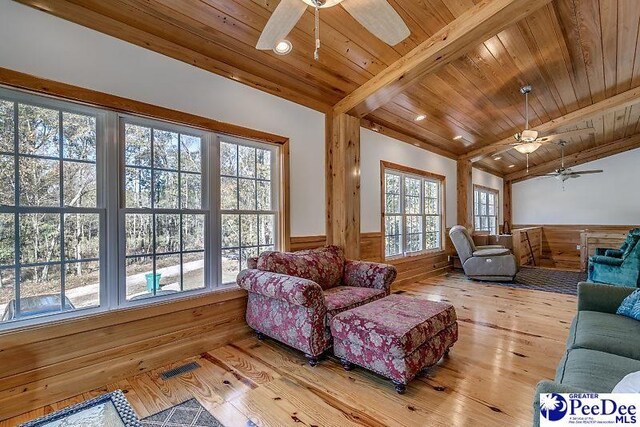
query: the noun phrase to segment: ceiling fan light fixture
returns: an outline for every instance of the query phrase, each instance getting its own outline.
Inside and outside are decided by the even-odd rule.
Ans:
[[[285,55],[289,54],[292,50],[293,47],[291,42],[285,39],[277,43],[273,50],[276,54],[281,55]]]
[[[301,0],[305,3],[313,7],[324,8],[328,8],[339,4],[344,0]]]
[[[516,146],[514,147],[519,153],[524,154],[530,154],[536,151],[542,144],[539,142],[528,142]]]
[[[537,139],[539,134],[536,130],[527,129],[525,131],[524,129],[520,135],[520,140],[528,143],[533,142]]]

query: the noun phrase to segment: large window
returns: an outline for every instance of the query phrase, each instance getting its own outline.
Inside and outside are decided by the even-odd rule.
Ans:
[[[220,188],[222,267],[222,283],[233,282],[239,271],[246,267],[247,259],[253,257],[266,250],[274,250],[277,242],[277,226],[278,222],[277,201],[277,189],[274,184],[277,180],[277,153],[273,147],[248,143],[227,138],[223,138],[220,143]]]
[[[277,249],[280,217],[278,177],[280,152],[278,146],[219,135],[211,132],[89,107],[0,88],[0,329],[172,298],[176,296],[205,292],[232,282],[248,258],[266,250]]]
[[[97,130],[103,118],[94,110],[29,96],[16,97],[12,92],[0,91],[0,323],[35,315],[66,312],[76,309],[100,306],[101,300],[101,242],[105,213],[97,164],[101,155]]]
[[[476,185],[474,188],[474,229],[477,231],[485,231],[492,235],[496,235],[498,231],[498,191],[493,189]]]
[[[126,299],[130,300],[205,288],[208,274],[205,270],[208,210],[203,195],[207,193],[205,185],[207,176],[203,163],[203,135],[192,130],[179,128],[160,123],[150,123],[125,118],[121,120],[121,138],[124,142],[123,156],[124,164],[124,216],[121,229],[125,236]]]
[[[443,223],[442,206],[442,199],[444,178],[439,176],[398,166],[394,167],[383,164],[384,176],[384,210],[383,214],[384,222],[384,245],[386,258],[442,249],[442,236],[441,232]]]

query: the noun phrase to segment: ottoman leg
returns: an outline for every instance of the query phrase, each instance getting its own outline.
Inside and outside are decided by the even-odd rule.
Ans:
[[[308,362],[311,367],[315,367],[318,363],[318,359],[316,356],[308,355],[310,354],[305,354],[306,359],[307,357]]]
[[[266,339],[266,337],[263,333],[256,331],[256,336],[258,340],[262,341]]]
[[[351,371],[354,367],[354,365],[352,363],[345,359],[341,358],[341,363],[345,371]]]
[[[444,356],[446,357],[447,355],[448,357],[451,349],[451,348],[452,347],[448,347],[445,351]]]
[[[400,382],[394,381],[393,382],[396,392],[399,394],[404,394],[406,390],[406,384]]]

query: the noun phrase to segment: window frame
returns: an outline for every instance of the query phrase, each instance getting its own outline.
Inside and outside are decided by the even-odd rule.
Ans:
[[[217,152],[218,165],[219,165],[221,141],[242,146],[247,146],[259,149],[265,149],[267,146],[271,151],[271,166],[272,176],[270,180],[272,184],[271,191],[271,204],[276,210],[262,211],[257,210],[257,202],[256,205],[256,210],[235,210],[223,209],[220,198],[215,206],[218,209],[216,229],[221,231],[218,234],[217,247],[219,251],[228,250],[237,248],[222,248],[222,223],[221,225],[222,215],[228,214],[233,215],[254,214],[258,215],[263,214],[267,214],[274,215],[274,242],[272,246],[277,250],[282,249],[282,242],[283,238],[281,204],[282,180],[281,175],[282,169],[281,165],[282,159],[281,147],[275,144],[271,144],[255,141],[234,136],[226,136],[219,135],[215,145]],[[239,175],[232,177],[222,174],[220,169],[216,175],[217,194],[221,197],[221,179],[225,177],[241,179]],[[222,260],[222,256],[219,256],[217,266],[219,271],[218,276],[220,286],[228,286],[234,282],[223,282],[222,273],[223,273]],[[239,235],[239,244],[238,248],[240,259],[240,263],[242,263],[241,253],[242,249],[241,235]],[[258,177],[253,180],[259,181]],[[239,193],[239,184],[237,190]],[[239,195],[237,199],[239,201]]]
[[[42,80],[28,76],[19,86],[0,80],[0,97],[13,102],[22,102],[73,113],[94,115],[96,119],[96,140],[101,140],[96,147],[96,175],[97,187],[97,205],[102,201],[101,210],[99,238],[100,284],[100,300],[99,306],[34,316],[0,323],[0,335],[6,331],[19,331],[33,326],[75,322],[88,317],[137,308],[151,307],[171,302],[189,301],[201,294],[214,294],[239,289],[234,283],[226,284],[221,283],[221,267],[215,262],[216,252],[220,252],[220,233],[210,232],[218,227],[221,217],[217,205],[209,201],[209,220],[204,222],[211,237],[204,245],[209,254],[205,259],[205,268],[209,268],[209,277],[219,277],[218,281],[205,279],[205,287],[123,304],[120,300],[126,285],[121,279],[120,268],[125,262],[121,255],[120,204],[121,166],[120,129],[120,116],[185,128],[187,134],[202,132],[211,136],[207,144],[209,151],[205,165],[209,176],[210,194],[214,197],[219,194],[219,174],[215,172],[219,165],[219,137],[240,139],[243,144],[252,143],[261,146],[273,146],[277,148],[277,169],[273,184],[275,201],[273,205],[277,211],[274,241],[277,250],[288,250],[290,245],[289,184],[289,138],[218,121],[204,117],[104,94],[87,89],[67,85],[41,86]],[[0,206],[0,212],[6,213],[8,206]],[[13,133],[19,132],[17,122]],[[18,239],[14,238],[14,244],[18,245]],[[51,263],[63,265],[63,261]]]
[[[14,203],[19,202],[20,185],[19,164],[20,157],[28,157],[55,160],[60,163],[60,185],[59,194],[61,198],[59,206],[42,206],[0,205],[0,213],[14,214],[14,273],[15,287],[14,296],[19,312],[20,287],[19,282],[22,265],[30,266],[59,265],[62,269],[73,261],[66,260],[64,256],[64,237],[63,218],[65,214],[97,214],[99,218],[99,252],[98,260],[100,264],[99,281],[99,302],[97,306],[37,315],[16,319],[9,322],[0,322],[0,331],[61,319],[66,319],[104,312],[113,296],[113,289],[108,287],[108,264],[113,263],[108,252],[107,233],[106,228],[108,217],[106,182],[107,135],[107,120],[108,112],[98,108],[55,98],[43,96],[0,86],[0,98],[14,103],[14,149],[13,155],[14,167]],[[25,156],[20,154],[19,145],[19,112],[15,106],[21,103],[58,111],[60,121],[63,113],[93,116],[96,120],[96,207],[79,207],[63,206],[63,177],[64,153],[60,152],[57,158],[50,156]],[[61,215],[60,228],[60,261],[51,261],[35,263],[20,263],[19,221],[15,220],[22,214],[49,213]],[[64,280],[61,271],[61,297],[65,297]],[[61,126],[59,137],[65,131]],[[59,143],[62,148],[63,137]]]
[[[491,235],[491,229],[490,222],[491,220],[495,221],[495,227],[496,235],[499,234],[500,196],[499,190],[490,187],[474,184],[473,187],[473,225],[474,231],[487,232]],[[488,208],[489,204],[487,203],[487,215],[481,215],[479,210],[480,206],[480,193],[484,193],[488,195],[491,194],[494,196],[494,215],[488,215]],[[488,229],[476,228],[477,220],[480,220],[479,224],[482,224],[481,219],[483,218],[487,218]]]
[[[216,161],[216,150],[211,150],[215,137],[212,133],[185,126],[157,120],[124,114],[118,114],[118,156],[119,160],[118,187],[118,230],[119,240],[118,273],[118,292],[117,307],[123,307],[147,305],[152,301],[159,302],[206,293],[223,286],[214,281],[215,264],[210,261],[215,256],[212,244],[214,243],[212,223],[212,210],[213,204],[210,199],[216,188],[211,185],[211,163]],[[185,213],[190,214],[205,214],[204,260],[204,287],[190,290],[182,290],[174,294],[154,296],[137,300],[127,299],[126,268],[126,227],[125,222],[126,214],[152,214],[155,222],[155,214],[181,214]],[[157,168],[153,163],[153,131],[158,130],[201,137],[201,187],[202,203],[200,209],[165,208],[145,207],[126,207],[126,195],[125,130],[126,123],[151,128],[150,144],[151,142],[150,167],[142,167],[151,171],[164,168]],[[153,180],[152,181],[150,195],[153,204],[154,195]],[[140,256],[157,257],[154,247],[153,253]],[[184,254],[182,249],[172,254]],[[182,173],[179,164],[176,173]],[[155,242],[155,224],[152,233]]]
[[[435,254],[444,252],[445,248],[446,202],[446,176],[381,160],[381,241],[381,256],[383,260],[395,260],[410,257]],[[386,225],[385,221],[387,216],[401,216],[401,253],[392,255],[386,255]],[[387,173],[400,176],[400,213],[387,215],[386,208],[386,177]],[[406,214],[405,205],[405,193],[404,189],[406,177],[420,179],[420,214]],[[406,217],[416,215],[420,217],[422,222],[421,231],[422,249],[418,251],[406,252],[407,237],[406,228]],[[425,185],[426,181],[437,182],[439,191],[438,215],[429,214],[425,213]],[[426,248],[426,219],[430,216],[440,216],[439,248]]]

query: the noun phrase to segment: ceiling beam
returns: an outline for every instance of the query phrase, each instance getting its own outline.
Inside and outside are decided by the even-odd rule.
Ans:
[[[640,148],[640,134],[636,134],[631,136],[620,139],[613,142],[565,156],[565,167],[572,167],[638,148]],[[514,172],[505,176],[505,181],[510,181],[515,182],[527,180],[536,177],[533,175],[540,175],[552,172],[560,167],[560,159],[531,167],[528,172],[525,170]]]
[[[582,122],[594,117],[622,109],[640,102],[640,86],[627,91],[567,114],[535,127],[535,130],[543,134],[553,131],[561,127],[567,126]],[[476,162],[495,153],[497,151],[514,142],[513,136],[510,136],[501,140],[471,151],[461,156],[461,159]]]
[[[549,2],[551,0],[483,0],[460,16],[422,43],[333,106],[336,114],[347,113],[361,118],[385,104],[429,73],[457,59],[478,45],[494,36],[509,26],[521,20]]]

